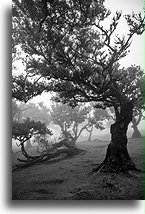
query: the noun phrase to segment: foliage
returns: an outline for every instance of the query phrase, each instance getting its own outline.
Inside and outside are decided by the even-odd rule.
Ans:
[[[44,125],[48,125],[50,123],[49,114],[49,109],[45,106],[43,102],[39,102],[36,106],[36,104],[31,102],[27,103],[26,104],[21,102],[18,107],[22,109],[21,117],[22,119],[26,119],[28,117],[37,122],[39,121],[41,122],[46,124]]]
[[[19,120],[21,110],[20,112],[20,109],[17,104],[15,100],[12,100],[12,121],[17,120]]]
[[[77,139],[79,137],[80,133],[80,131],[82,132],[85,125],[86,128],[86,123],[79,131],[79,125],[83,123],[87,119],[87,115],[89,111],[89,110],[87,107],[80,105],[74,108],[71,107],[66,104],[57,103],[53,103],[53,104],[51,107],[50,113],[52,122],[60,126],[62,133],[63,136]]]
[[[43,134],[39,134],[35,136],[35,140],[33,142],[35,143],[36,141],[37,145],[38,145],[45,151],[49,149],[51,144],[53,143],[48,141],[49,135],[48,134],[42,135]]]
[[[72,0],[66,1],[24,1],[13,0],[13,29],[18,33],[13,35],[14,39],[20,45],[22,49],[28,56],[26,67],[26,76],[21,75],[17,77],[13,76],[13,97],[25,101],[45,91],[54,91],[58,92],[60,100],[74,106],[79,102],[88,102],[92,101],[99,102],[103,102],[103,106],[120,106],[125,102],[136,102],[143,96],[142,92],[138,89],[140,79],[137,80],[137,86],[133,85],[129,87],[130,81],[129,70],[126,74],[126,69],[118,69],[113,65],[120,59],[127,55],[131,40],[135,34],[139,35],[143,33],[143,19],[141,14],[126,15],[125,18],[128,24],[128,32],[127,36],[120,37],[117,34],[114,40],[115,33],[122,13],[117,11],[106,30],[103,25],[106,18],[110,15],[110,11],[103,6],[104,1],[99,0],[91,1],[76,1]],[[136,78],[136,70],[131,69],[133,74],[132,78]],[[127,87],[124,89],[125,83]]]
[[[98,129],[102,130],[105,129],[105,123],[104,125],[105,119],[107,122],[110,118],[110,116],[107,110],[100,109],[96,108],[98,109],[95,108],[93,112],[93,116],[89,117],[88,119],[90,126],[94,126],[93,125]]]
[[[20,145],[22,144],[33,136],[35,135],[42,134],[42,135],[47,134],[51,135],[53,133],[48,129],[46,128],[45,124],[40,122],[41,121],[37,122],[33,121],[35,120],[30,120],[30,118],[25,119],[23,122],[20,122],[14,121],[12,125],[12,136],[15,140],[19,140],[20,141]]]
[[[136,107],[133,113],[133,117],[132,122],[133,126],[131,127],[135,126],[138,126],[141,120],[144,119],[143,114],[143,110],[141,109],[136,109]]]

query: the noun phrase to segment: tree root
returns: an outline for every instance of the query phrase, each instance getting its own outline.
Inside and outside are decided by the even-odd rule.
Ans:
[[[108,146],[105,159],[104,160],[100,165],[92,170],[92,173],[103,172],[116,173],[127,172],[131,170],[136,171],[140,171],[140,170],[136,168],[135,164],[130,157],[126,149],[127,148],[120,148],[115,146],[110,143]]]

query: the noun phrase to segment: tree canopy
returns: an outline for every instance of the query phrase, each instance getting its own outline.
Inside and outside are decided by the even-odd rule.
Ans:
[[[20,115],[20,109],[17,104],[15,100],[12,100],[12,121],[17,120],[18,120],[18,119]]]
[[[53,105],[51,105],[50,116],[51,114],[51,119],[53,123],[60,126],[61,130],[61,134],[67,138],[71,138],[71,141],[73,138],[76,142],[77,139],[80,135],[83,130],[87,127],[89,123],[87,122],[88,114],[90,110],[90,109],[85,106],[81,105],[76,106],[78,107],[73,108],[67,105],[68,104],[57,103],[53,103]],[[78,126],[82,125],[81,128]],[[83,124],[81,123],[85,123],[86,124]]]
[[[26,104],[21,102],[19,105],[18,105],[21,110],[21,119],[26,119],[28,117],[32,120],[34,120],[36,122],[41,121],[39,122],[45,123],[46,127],[50,122],[49,109],[45,106],[43,102],[40,102],[37,104],[31,102],[27,103]]]
[[[105,129],[104,123],[106,119],[108,121],[110,119],[110,115],[108,111],[106,110],[95,108],[94,110],[93,108],[93,115],[88,118],[89,123],[93,125],[98,129],[102,130]]]
[[[53,91],[58,92],[60,101],[67,102],[75,106],[79,102],[91,102],[89,101],[103,102],[104,106],[120,104],[126,101],[131,101],[135,102],[142,97],[142,92],[138,88],[138,82],[134,93],[132,93],[134,86],[133,81],[139,81],[131,79],[132,83],[127,87],[130,69],[134,78],[136,71],[131,68],[127,71],[123,69],[116,68],[114,64],[128,53],[132,38],[135,34],[139,35],[143,33],[143,19],[141,14],[126,15],[125,18],[128,24],[128,34],[122,37],[115,34],[121,15],[121,13],[117,11],[107,29],[104,28],[103,24],[111,12],[103,6],[103,1],[75,1],[71,0],[67,1],[29,1],[23,1],[13,0],[13,28],[17,33],[13,34],[13,38],[27,55],[26,60],[26,75],[13,76],[13,97],[25,101],[44,91]],[[137,68],[139,77],[143,74]],[[126,89],[123,88],[126,80]],[[137,91],[136,96],[135,91]]]
[[[20,141],[20,144],[22,144],[33,136],[35,135],[42,134],[47,134],[51,135],[53,133],[48,129],[47,128],[44,123],[38,122],[36,122],[32,120],[29,119],[31,118],[28,118],[26,119],[22,122],[20,122],[14,121],[12,125],[13,125],[12,130],[12,137],[15,139]]]

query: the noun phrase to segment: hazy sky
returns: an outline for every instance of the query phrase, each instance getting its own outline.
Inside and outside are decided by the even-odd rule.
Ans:
[[[143,0],[105,0],[105,5],[109,8],[110,8],[112,12],[116,11],[117,10],[121,10],[125,13],[129,13],[133,10],[135,12],[141,12],[139,11],[143,10],[143,6],[144,4]]]
[[[132,11],[136,12],[143,12],[143,0],[106,0],[105,2],[105,6],[111,10],[113,16],[113,13],[114,15],[116,10],[122,11],[122,17],[118,26],[118,30],[117,33],[119,33],[121,35],[125,34],[126,35],[128,31],[128,28],[126,22],[123,17],[123,15],[132,13]],[[134,36],[130,49],[130,53],[124,58],[119,61],[122,67],[127,67],[133,64],[140,65],[143,67],[143,35],[139,36]],[[43,95],[36,97],[32,100],[35,102],[44,101],[46,105],[47,103],[49,106],[50,102],[49,100],[51,96],[48,94],[43,94]]]

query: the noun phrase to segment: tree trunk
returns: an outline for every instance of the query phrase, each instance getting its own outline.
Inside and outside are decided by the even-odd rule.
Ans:
[[[116,117],[116,121],[115,123],[111,125],[110,134],[111,132],[111,142],[108,147],[107,150],[105,159],[100,165],[100,166],[94,169],[93,172],[97,172],[98,170],[104,172],[117,172],[115,173],[123,172],[136,169],[135,166],[134,162],[132,161],[129,155],[127,148],[127,132],[128,126],[132,119],[132,113],[133,105],[132,107],[131,103],[125,103],[122,107],[121,105],[120,113],[118,110]]]
[[[72,155],[77,154],[79,154],[82,150],[77,147],[75,143],[76,141],[75,137],[74,139],[69,140],[71,139],[66,139],[59,141],[61,142],[56,143],[53,145],[53,149],[56,149],[60,147],[64,146],[71,151]]]
[[[92,131],[91,132],[90,130],[89,135],[88,141],[91,141]]]
[[[25,149],[24,144],[25,143],[21,143],[21,150],[22,154],[26,157],[25,158],[29,159],[31,156],[29,156]]]
[[[84,128],[88,131],[86,132],[89,132],[89,136],[88,141],[92,141],[91,140],[93,129],[93,124],[91,124],[91,128],[86,126],[86,128]],[[90,128],[90,129],[89,130],[89,128]]]
[[[132,125],[133,131],[132,138],[141,138],[142,136],[138,129],[138,127],[133,125],[133,127]]]

